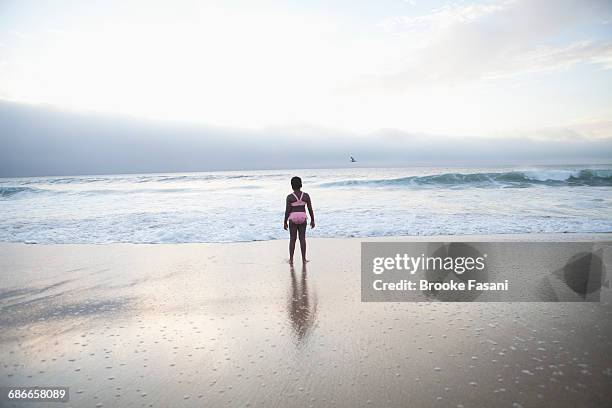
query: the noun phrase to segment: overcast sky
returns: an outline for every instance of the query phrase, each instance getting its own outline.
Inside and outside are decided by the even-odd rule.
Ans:
[[[495,141],[530,140],[539,146],[564,144],[602,148],[612,136],[612,2],[608,0],[535,0],[441,1],[408,0],[214,1],[55,1],[5,0],[0,3],[0,97],[2,142],[8,147],[33,143],[62,142],[56,130],[40,125],[36,134],[25,137],[10,112],[44,112],[66,121],[63,129],[71,129],[70,121],[95,117],[105,123],[131,121],[130,133],[139,128],[161,127],[156,136],[166,144],[179,131],[175,124],[199,130],[177,139],[202,147],[223,133],[233,137],[218,140],[221,145],[244,139],[256,146],[270,147],[292,135],[298,145],[309,145],[311,168],[327,164],[323,141],[345,153],[355,146],[379,146],[380,139],[423,140],[423,149],[459,140],[491,147]],[[579,150],[572,159],[606,161],[605,152]],[[284,153],[265,159],[269,167],[285,166]],[[100,141],[117,142],[119,136],[94,132]],[[223,161],[226,166],[241,168],[245,163]],[[164,168],[162,162],[133,168]],[[571,160],[559,152],[558,161]],[[59,153],[71,150],[69,145],[58,149]],[[542,161],[555,161],[544,154]],[[51,171],[39,168],[25,172]],[[81,132],[93,131],[84,125]]]

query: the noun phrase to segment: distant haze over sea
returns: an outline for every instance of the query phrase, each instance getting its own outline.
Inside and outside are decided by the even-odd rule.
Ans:
[[[439,135],[414,134],[388,129],[368,134],[358,134],[305,126],[279,127],[256,130],[221,128],[197,124],[157,121],[90,113],[75,113],[39,106],[0,102],[0,177],[177,172],[268,169],[367,167],[406,167],[418,165],[445,166],[471,166],[499,164],[579,164],[608,163],[612,157],[612,138],[589,139],[569,132],[565,138],[532,135],[482,138],[472,137],[450,137]],[[350,154],[357,159],[357,163],[349,163]]]

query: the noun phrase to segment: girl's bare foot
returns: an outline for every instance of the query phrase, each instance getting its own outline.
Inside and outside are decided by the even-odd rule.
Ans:
[[[288,261],[289,264],[292,265],[293,265],[293,260],[291,257]]]
[[[309,262],[310,261],[306,259],[302,259],[302,261],[304,264]]]

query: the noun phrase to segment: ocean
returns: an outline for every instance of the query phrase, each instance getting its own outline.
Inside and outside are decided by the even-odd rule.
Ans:
[[[93,176],[0,178],[0,241],[35,243],[177,243],[258,241],[288,238],[282,227],[286,194],[290,193],[289,179],[295,175],[302,177],[305,191],[312,196],[317,226],[307,234],[318,237],[369,237],[413,235],[612,232],[612,166],[548,166],[530,167],[459,168],[455,167],[374,168],[248,171]]]

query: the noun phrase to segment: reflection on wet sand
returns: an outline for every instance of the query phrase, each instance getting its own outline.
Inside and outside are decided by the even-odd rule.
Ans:
[[[306,342],[316,320],[317,304],[317,299],[316,292],[309,290],[308,285],[307,266],[303,263],[299,281],[296,277],[295,267],[290,266],[291,283],[288,306],[288,312],[294,335],[298,345],[302,344]]]
[[[333,406],[338,407],[468,407],[608,407],[612,401],[612,346],[611,291],[602,288],[600,303],[526,303],[360,302],[360,240],[311,239],[308,246],[316,262],[291,270],[279,260],[286,252],[286,241],[204,245],[0,245],[0,386],[69,385],[71,407],[269,407]],[[523,274],[527,287],[550,273],[543,262]],[[559,279],[548,279],[552,292],[570,288]],[[606,247],[599,256],[606,264],[612,255]],[[590,268],[600,264],[596,259],[590,259]],[[556,236],[546,236],[548,241],[562,240]],[[566,272],[560,261],[560,278]],[[108,267],[107,273],[90,273]],[[490,241],[491,237],[473,238]]]

